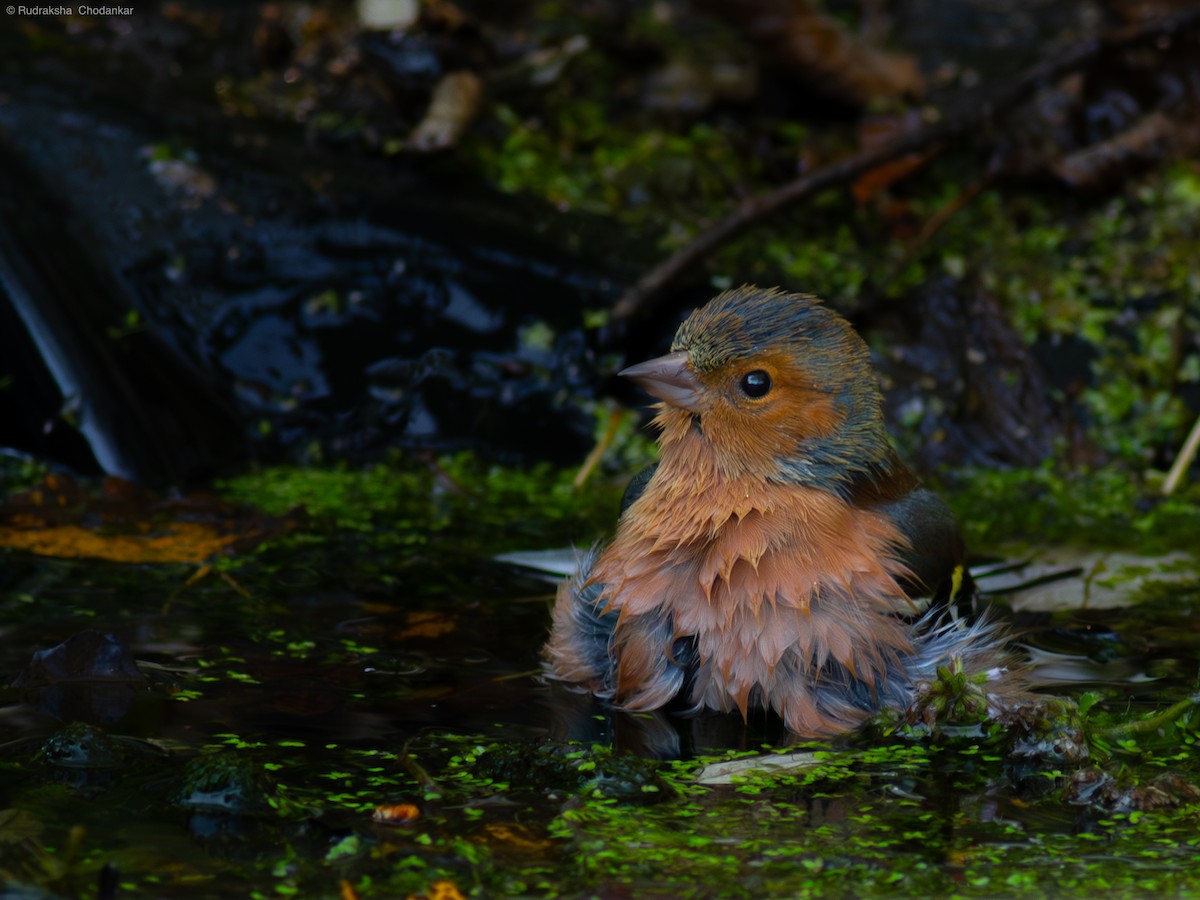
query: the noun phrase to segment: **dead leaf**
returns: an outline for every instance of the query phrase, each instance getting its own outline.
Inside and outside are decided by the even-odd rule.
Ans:
[[[26,810],[14,808],[0,809],[0,844],[15,844],[40,837],[44,829],[40,820],[33,814]]]
[[[360,24],[364,29],[390,31],[406,31],[415,24],[421,13],[421,7],[417,0],[358,0],[356,7]]]
[[[851,190],[855,201],[860,205],[865,205],[888,188],[917,172],[936,155],[937,150],[932,148],[923,152],[904,155],[866,172],[853,183]],[[921,117],[915,110],[902,115],[878,116],[865,119],[859,126],[859,143],[862,150],[869,151],[886,145],[922,127]]]
[[[731,760],[707,765],[696,774],[696,783],[711,786],[732,784],[737,779],[751,773],[774,774],[808,768],[812,768],[828,760],[828,754],[818,754],[814,752],[798,752],[787,754],[769,754]]]
[[[447,615],[438,611],[415,611],[407,614],[405,618],[406,626],[394,636],[398,639],[404,639],[416,637],[429,638],[435,638],[451,633],[456,630],[458,622],[457,616]]]
[[[255,509],[229,503],[213,496],[195,495],[168,500],[120,479],[106,478],[99,494],[64,476],[51,474],[37,487],[10,496],[0,508],[0,545],[26,550],[39,555],[63,558],[92,558],[131,563],[202,563],[218,555],[243,549],[292,530],[302,518],[301,512],[272,518]]]
[[[700,5],[710,9],[739,27],[780,66],[809,81],[825,93],[862,107],[876,99],[920,95],[924,88],[924,81],[913,57],[895,54],[866,43],[854,35],[840,22],[814,6],[809,0],[701,0]]]
[[[483,824],[481,830],[488,843],[494,848],[498,845],[509,851],[524,855],[540,855],[553,846],[554,842],[548,838],[536,836],[531,830],[519,824],[492,822]]]
[[[407,825],[416,822],[420,816],[420,809],[415,804],[394,804],[377,806],[373,812],[372,819],[376,823],[392,825]]]
[[[443,880],[434,881],[424,895],[409,894],[405,900],[466,900],[465,896],[453,881]]]
[[[479,111],[483,95],[483,83],[479,76],[470,71],[459,71],[446,74],[434,88],[429,107],[423,119],[415,128],[409,138],[408,147],[413,150],[424,152],[439,150],[454,146],[465,132]]]

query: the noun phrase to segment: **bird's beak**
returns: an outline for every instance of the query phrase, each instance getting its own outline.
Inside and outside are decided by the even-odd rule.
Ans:
[[[620,376],[633,379],[647,392],[671,405],[694,412],[699,412],[698,404],[702,391],[702,386],[688,364],[688,354],[684,351],[677,351],[627,368],[619,372]]]

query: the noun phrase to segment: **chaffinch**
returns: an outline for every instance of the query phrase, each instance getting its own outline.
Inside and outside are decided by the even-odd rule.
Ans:
[[[1004,668],[1004,637],[991,623],[958,619],[946,608],[964,597],[963,543],[953,513],[900,462],[882,422],[882,400],[866,345],[845,319],[812,296],[746,287],[723,293],[690,316],[678,330],[668,354],[621,371],[655,397],[661,461],[632,482],[613,541],[584,558],[580,573],[559,588],[545,657],[548,673],[627,710],[774,710],[796,737],[826,736],[851,730],[882,708],[906,709],[941,665],[997,676]],[[935,596],[935,607],[921,615],[919,599]]]

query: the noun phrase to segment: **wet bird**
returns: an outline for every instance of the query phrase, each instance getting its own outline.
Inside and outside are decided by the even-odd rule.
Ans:
[[[627,710],[773,710],[795,736],[826,736],[852,730],[883,708],[906,709],[942,666],[995,679],[1004,671],[1004,638],[992,624],[959,620],[947,610],[963,595],[963,541],[949,508],[900,462],[882,422],[882,399],[866,345],[846,320],[812,296],[746,287],[723,293],[684,320],[668,354],[622,371],[657,399],[660,461],[631,484],[615,536],[607,546],[584,557],[579,575],[560,586],[545,654],[547,673]],[[921,600],[934,596],[934,608],[921,612]]]

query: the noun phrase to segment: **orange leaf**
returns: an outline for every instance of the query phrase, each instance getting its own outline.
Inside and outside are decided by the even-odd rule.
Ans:
[[[439,880],[432,883],[424,896],[413,894],[408,895],[407,900],[465,900],[465,896],[458,888],[454,882],[447,880]]]
[[[541,854],[553,845],[553,841],[547,838],[536,836],[528,829],[516,824],[494,823],[486,823],[482,826],[482,830],[489,843],[501,845],[506,849],[520,853],[532,855]]]
[[[97,493],[64,476],[50,474],[36,488],[10,496],[0,508],[0,544],[47,556],[70,558],[87,557],[127,563],[202,563],[217,555],[250,546],[294,528],[297,516],[267,517],[254,508],[237,506],[211,496],[193,496],[167,500],[121,479],[107,478]]]
[[[40,528],[0,526],[0,545],[26,550],[39,555],[64,558],[90,557],[118,562],[141,563],[200,563],[226,548],[237,539],[236,535],[221,536],[213,533],[209,527],[194,523],[176,523],[170,530],[150,535],[103,534],[74,525]]]
[[[453,632],[457,627],[457,616],[449,616],[437,611],[415,611],[407,614],[405,620],[407,626],[395,635],[399,639],[416,637],[433,638]]]
[[[420,817],[420,810],[416,805],[412,804],[377,805],[372,815],[372,820],[380,824],[399,825],[411,824]]]

